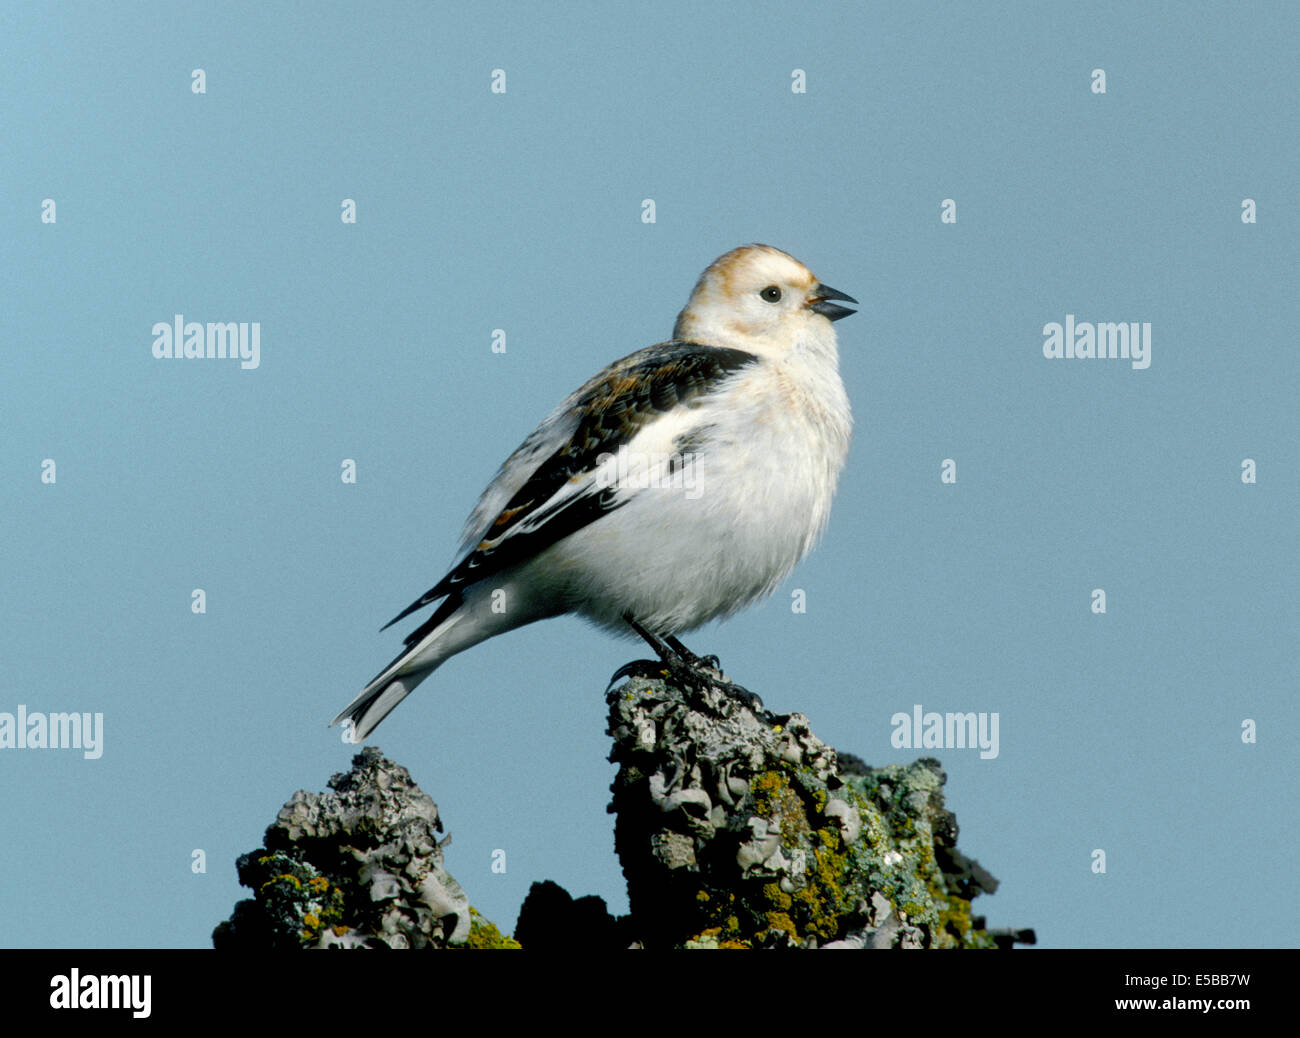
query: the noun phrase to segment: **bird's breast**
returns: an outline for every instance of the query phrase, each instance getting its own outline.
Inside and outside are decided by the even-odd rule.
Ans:
[[[734,612],[771,593],[816,542],[826,525],[837,480],[847,453],[851,421],[842,385],[818,386],[799,371],[763,362],[735,374],[716,392],[653,424],[629,443],[624,501],[602,518],[555,546],[571,581],[571,606],[593,620],[617,628],[625,610],[662,633],[682,632]],[[659,468],[637,470],[637,464],[668,454],[673,460]]]

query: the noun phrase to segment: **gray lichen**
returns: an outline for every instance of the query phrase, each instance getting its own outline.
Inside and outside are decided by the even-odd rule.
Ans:
[[[820,742],[803,714],[772,716],[711,687],[681,687],[669,680],[638,676],[608,693],[611,759],[620,766],[612,787],[616,848],[627,880],[631,915],[615,920],[598,897],[573,898],[553,883],[534,884],[519,918],[516,941],[479,916],[444,866],[439,809],[402,768],[367,746],[325,794],[295,793],[266,832],[265,846],[238,859],[239,880],[254,891],[212,935],[217,948],[533,948],[558,952],[624,948],[984,948],[1034,942],[1030,930],[989,930],[970,910],[971,898],[996,889],[996,879],[956,849],[957,825],[943,801],[944,771],[933,758],[875,769]]]
[[[464,892],[443,866],[442,828],[436,804],[415,785],[406,769],[382,757],[378,749],[367,747],[354,757],[352,770],[330,779],[331,794],[295,793],[266,832],[264,848],[242,856],[237,864],[241,883],[255,891],[255,898],[239,902],[231,919],[217,926],[212,940],[217,948],[262,947],[379,947],[398,948],[507,946],[512,943],[473,911]]]
[[[988,948],[998,943],[970,914],[970,898],[997,885],[987,873],[955,851],[956,822],[943,805],[944,774],[937,760],[923,759],[905,767],[840,769],[836,752],[818,740],[801,713],[778,717],[755,711],[715,688],[687,691],[660,679],[636,677],[608,694],[614,762],[621,766],[613,785],[617,848],[628,883],[633,928],[646,947]]]

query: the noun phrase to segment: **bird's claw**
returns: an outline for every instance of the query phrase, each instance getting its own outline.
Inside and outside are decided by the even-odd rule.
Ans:
[[[662,637],[647,629],[629,611],[622,617],[660,656],[660,662],[644,660],[634,661],[619,669],[612,677],[607,690],[621,677],[633,675],[656,678],[666,673],[685,689],[699,693],[709,688],[715,688],[730,697],[739,701],[757,714],[765,711],[761,699],[755,694],[727,679],[722,671],[720,661],[716,655],[698,656],[673,635]]]
[[[760,696],[739,685],[724,678],[716,687],[728,695],[738,700],[755,714],[762,714],[766,711]]]
[[[713,688],[738,701],[756,713],[762,712],[764,708],[760,698],[742,686],[727,679],[717,664],[717,656],[697,658],[693,661],[685,660],[665,661],[673,676],[682,685],[698,693]]]
[[[650,679],[662,678],[666,668],[664,663],[659,660],[640,659],[632,661],[624,665],[614,672],[607,684],[606,692],[617,682],[623,677],[644,677]]]
[[[620,667],[611,677],[607,685],[607,691],[621,679],[627,677],[643,677],[649,679],[662,679],[666,676],[679,686],[698,694],[712,687],[732,698],[737,700],[756,713],[760,713],[765,709],[759,696],[724,676],[718,664],[716,655],[691,660],[670,656],[660,660],[634,660]]]

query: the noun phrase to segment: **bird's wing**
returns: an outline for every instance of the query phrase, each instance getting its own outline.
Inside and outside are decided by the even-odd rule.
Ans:
[[[627,501],[625,492],[596,480],[599,457],[614,453],[654,419],[680,405],[689,404],[712,392],[726,377],[758,359],[749,352],[674,340],[644,349],[610,365],[563,401],[507,460],[467,521],[461,561],[439,582],[386,625],[390,626],[419,608],[534,555]]]

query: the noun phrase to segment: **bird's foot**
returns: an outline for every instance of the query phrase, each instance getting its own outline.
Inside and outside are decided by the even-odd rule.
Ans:
[[[668,680],[686,690],[698,694],[712,688],[738,701],[756,713],[764,711],[762,700],[754,693],[725,677],[716,663],[716,657],[706,657],[686,660],[673,655],[660,660],[634,660],[620,667],[611,677],[607,686],[607,691],[621,679],[627,677],[642,677],[653,680]]]
[[[694,667],[715,670],[720,676],[722,673],[720,661],[716,655],[698,656],[691,651],[677,638],[670,636],[663,640],[679,658]]]
[[[736,700],[755,713],[760,714],[764,712],[764,706],[759,696],[740,685],[726,678],[716,663],[711,665],[704,662],[709,659],[716,661],[717,657],[704,657],[696,665],[683,661],[684,672],[680,677],[674,672],[679,681],[697,692],[702,692],[709,688],[714,688],[731,698]]]
[[[665,672],[665,665],[661,660],[655,660],[641,659],[632,661],[624,665],[614,672],[607,684],[606,691],[613,687],[619,680],[625,677],[641,677],[649,679],[663,679]]]
[[[624,618],[659,654],[660,661],[642,660],[634,661],[617,670],[610,680],[609,687],[622,677],[633,676],[656,678],[667,676],[681,687],[697,693],[713,688],[738,701],[757,713],[764,711],[761,699],[755,694],[726,678],[722,671],[718,657],[714,655],[701,657],[692,652],[676,637],[661,638],[648,630],[629,615]]]

